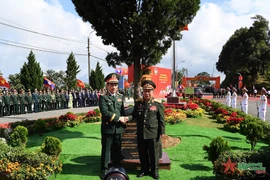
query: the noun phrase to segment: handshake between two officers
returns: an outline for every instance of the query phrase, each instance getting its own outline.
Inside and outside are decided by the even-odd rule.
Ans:
[[[119,119],[119,123],[120,122],[124,124],[129,121],[129,117],[125,116],[121,116]]]

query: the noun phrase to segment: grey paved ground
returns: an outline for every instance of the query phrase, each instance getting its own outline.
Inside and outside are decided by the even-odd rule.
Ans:
[[[93,107],[80,108],[76,108],[59,110],[51,111],[36,113],[27,114],[12,116],[4,117],[0,118],[0,124],[3,124],[9,122],[14,122],[23,120],[27,119],[30,120],[34,120],[39,118],[43,118],[56,117],[64,114],[69,111],[76,113],[84,112],[88,112],[88,111],[99,107],[97,106],[91,106]],[[255,98],[251,97],[249,99],[249,105],[248,110],[249,114],[251,114],[255,116],[257,116],[257,111],[256,104],[259,100],[259,98]],[[223,98],[211,98],[209,95],[208,99],[209,99],[220,102],[224,104],[225,104],[225,99]],[[268,104],[268,108],[266,114],[266,122],[267,120],[270,124],[270,109]],[[125,105],[133,104],[133,99],[131,98],[130,100],[126,99],[126,101]],[[240,101],[241,97],[238,98],[237,109],[240,109]]]

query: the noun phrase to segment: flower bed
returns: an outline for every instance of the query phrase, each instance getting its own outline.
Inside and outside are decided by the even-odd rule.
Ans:
[[[62,165],[61,161],[57,158],[52,156],[48,156],[47,154],[40,152],[25,151],[23,148],[14,148],[8,145],[2,141],[0,141],[0,173],[2,173],[2,177],[6,177],[12,179],[20,180],[33,179],[47,179],[49,175],[60,173],[62,169]]]

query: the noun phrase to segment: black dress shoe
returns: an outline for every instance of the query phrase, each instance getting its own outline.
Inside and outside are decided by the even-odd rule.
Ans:
[[[103,180],[107,172],[108,171],[102,171],[100,175],[101,180]]]
[[[159,179],[159,175],[158,172],[154,172],[152,175],[153,179]]]
[[[141,172],[138,174],[137,175],[138,178],[145,176],[149,174],[149,172],[142,172],[144,171]]]

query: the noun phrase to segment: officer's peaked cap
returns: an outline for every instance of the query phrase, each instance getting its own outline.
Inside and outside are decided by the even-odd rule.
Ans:
[[[104,80],[106,83],[118,83],[119,81],[119,75],[115,73],[111,73],[107,75]]]
[[[155,89],[156,87],[156,85],[153,81],[149,80],[143,80],[141,83],[142,88],[145,89]]]

